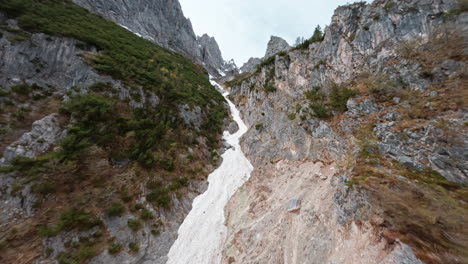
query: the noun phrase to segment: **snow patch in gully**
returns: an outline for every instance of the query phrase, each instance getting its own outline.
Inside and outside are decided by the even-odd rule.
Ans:
[[[199,264],[208,263],[221,263],[222,251],[223,246],[227,233],[227,229],[225,225],[224,209],[226,204],[232,196],[248,179],[253,169],[253,167],[242,151],[240,145],[240,138],[247,131],[247,127],[241,118],[238,110],[235,106],[227,97],[229,93],[223,91],[223,95],[229,104],[230,109],[233,119],[239,124],[239,130],[234,134],[224,131],[223,139],[232,146],[222,155],[223,161],[220,167],[211,173],[208,177],[209,186],[205,192],[194,199],[192,209],[187,216],[178,231],[178,237],[168,253],[168,260],[167,264],[182,264],[195,263]],[[222,91],[222,88],[215,82],[210,80],[215,87]]]

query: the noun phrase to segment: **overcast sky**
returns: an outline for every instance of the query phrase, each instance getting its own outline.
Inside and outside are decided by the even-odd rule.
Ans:
[[[197,35],[205,33],[215,37],[219,45],[225,60],[234,59],[239,67],[251,57],[264,57],[267,43],[271,35],[279,36],[287,40],[290,45],[294,44],[295,39],[299,36],[310,37],[316,25],[329,25],[334,8],[354,1],[344,0],[201,0],[179,0],[182,6],[184,15],[190,19]]]

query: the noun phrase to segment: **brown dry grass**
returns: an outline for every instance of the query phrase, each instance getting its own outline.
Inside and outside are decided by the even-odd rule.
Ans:
[[[375,207],[376,212],[381,210],[384,220],[382,236],[390,243],[398,239],[412,247],[418,258],[428,263],[466,263],[468,259],[468,221],[468,188],[448,181],[432,170],[418,171],[412,171],[395,162],[388,160],[376,152],[358,157],[352,173],[351,187],[365,190]]]

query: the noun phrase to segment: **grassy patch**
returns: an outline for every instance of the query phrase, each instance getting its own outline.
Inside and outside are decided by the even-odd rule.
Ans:
[[[20,95],[27,96],[32,92],[32,87],[25,83],[22,84],[19,84],[11,86],[10,89],[15,93]]]
[[[108,249],[109,254],[114,255],[120,252],[122,247],[119,243],[114,242],[114,243],[111,244]]]
[[[106,210],[106,214],[109,216],[113,217],[117,216],[121,216],[125,211],[125,207],[121,204],[117,203],[113,203],[111,207]]]
[[[356,95],[357,95],[357,91],[352,90],[344,86],[338,85],[335,83],[331,83],[330,92],[328,96],[322,91],[320,86],[315,86],[311,89],[303,93],[305,97],[310,103],[308,107],[312,112],[310,115],[320,118],[327,118],[332,117],[332,110],[339,112],[343,112],[347,110],[347,107],[346,107],[348,99]]]
[[[131,253],[135,253],[139,251],[139,246],[136,242],[133,242],[129,243],[129,250]]]
[[[98,245],[101,241],[100,237],[100,233],[96,233],[89,237],[82,237],[77,241],[72,241],[74,242],[69,241],[65,243],[66,251],[60,253],[57,257],[58,262],[61,264],[67,264],[86,263],[95,256],[99,253]]]
[[[265,91],[265,92],[270,93],[276,92],[277,89],[273,86],[269,84],[268,84],[264,87]]]
[[[313,111],[313,116],[315,116],[319,118],[328,118],[332,116],[332,115],[327,108],[325,104],[321,103],[314,103],[316,102],[309,104],[309,108]]]
[[[141,222],[138,220],[128,220],[128,227],[133,231],[138,231],[141,227]]]
[[[390,1],[386,3],[383,7],[383,9],[387,11],[393,8],[396,4],[397,3],[393,2]]]
[[[69,231],[74,230],[85,231],[102,224],[102,221],[98,218],[92,216],[92,214],[82,209],[71,208],[65,211],[60,217],[57,224],[55,225],[44,226],[40,227],[38,232],[40,236],[45,237],[49,237],[57,235],[60,231]]]
[[[35,183],[31,188],[34,193],[37,193],[43,195],[43,196],[48,194],[56,192],[57,188],[57,186],[54,182],[48,181],[40,181],[42,182]]]
[[[357,92],[346,87],[337,85],[338,84],[332,84],[330,93],[329,98],[329,106],[338,111],[343,112],[347,110],[347,103],[348,99],[357,95]]]
[[[154,218],[153,214],[148,210],[146,209],[144,209],[142,210],[140,215],[142,220],[146,221]]]

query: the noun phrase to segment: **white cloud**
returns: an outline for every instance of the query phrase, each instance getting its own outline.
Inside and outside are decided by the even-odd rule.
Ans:
[[[261,57],[265,54],[266,45],[271,35],[279,36],[285,39],[292,45],[297,36],[310,37],[316,25],[324,26],[330,23],[334,9],[340,5],[347,4],[350,0],[233,0],[180,0],[185,16],[190,18],[196,34],[200,35],[206,33],[216,38],[225,59],[235,58],[236,63],[240,66],[251,57]]]

